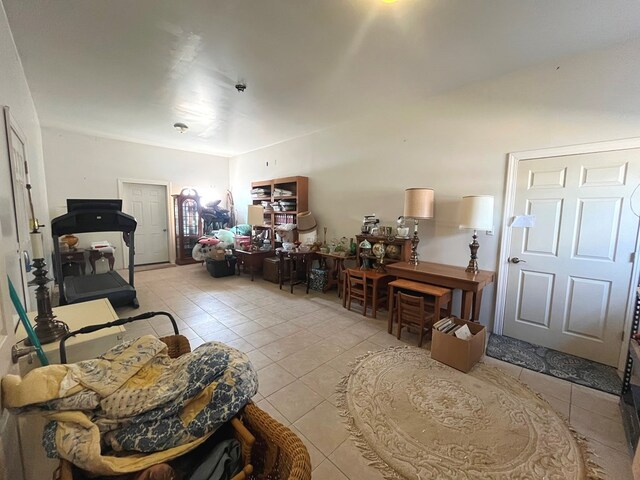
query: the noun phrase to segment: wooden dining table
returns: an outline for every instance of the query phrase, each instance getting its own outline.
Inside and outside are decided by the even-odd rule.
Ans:
[[[478,322],[481,305],[483,289],[494,281],[495,273],[490,271],[481,270],[476,273],[466,271],[465,267],[461,267],[431,262],[419,262],[418,266],[406,262],[396,262],[386,266],[387,273],[397,277],[448,288],[462,290],[460,317]]]

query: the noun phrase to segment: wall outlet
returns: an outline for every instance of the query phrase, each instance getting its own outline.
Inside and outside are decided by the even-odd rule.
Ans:
[[[489,230],[486,230],[485,232],[487,236],[492,236],[494,235],[494,231],[493,228]]]

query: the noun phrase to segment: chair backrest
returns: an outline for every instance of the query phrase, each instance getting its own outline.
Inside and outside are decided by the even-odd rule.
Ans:
[[[364,299],[366,294],[366,281],[364,273],[351,269],[346,270],[347,278],[347,285],[348,291],[350,296],[354,298]]]
[[[422,322],[425,314],[424,297],[409,295],[398,291],[398,314],[402,317],[403,321],[408,320],[418,322]]]

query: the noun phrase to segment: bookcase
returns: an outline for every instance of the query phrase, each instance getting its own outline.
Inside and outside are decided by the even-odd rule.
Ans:
[[[202,224],[200,216],[200,197],[195,190],[188,188],[184,188],[180,194],[172,195],[174,202],[175,235],[176,255],[176,264],[183,265],[198,262],[192,258],[191,253],[199,238],[202,234]]]
[[[261,205],[265,208],[263,225],[255,227],[271,229],[271,238],[275,238],[275,227],[282,224],[291,223],[297,224],[297,214],[308,210],[308,177],[302,176],[295,176],[251,182],[252,191],[251,196],[253,205]]]

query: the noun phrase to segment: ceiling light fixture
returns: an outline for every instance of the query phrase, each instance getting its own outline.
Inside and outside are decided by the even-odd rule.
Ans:
[[[177,122],[172,126],[180,133],[185,133],[188,129],[189,127],[185,124],[181,122]]]

